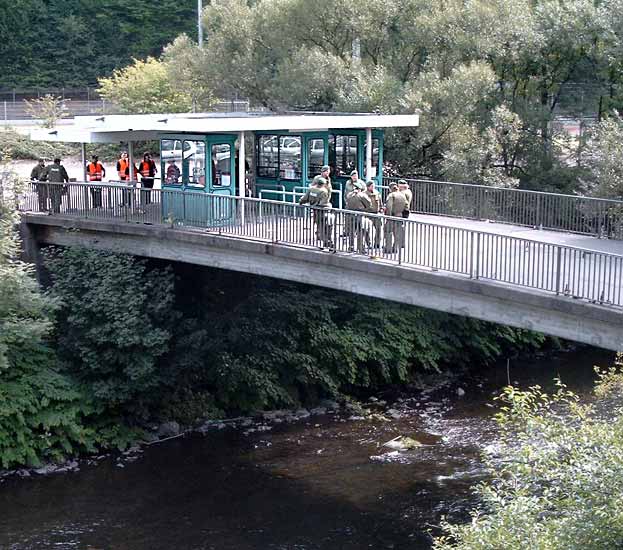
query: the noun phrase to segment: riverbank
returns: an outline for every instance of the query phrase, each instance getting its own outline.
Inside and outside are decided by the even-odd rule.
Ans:
[[[479,453],[495,441],[496,428],[491,416],[491,399],[507,381],[506,365],[502,363],[439,389],[379,392],[358,406],[334,408],[328,401],[323,408],[294,412],[270,412],[250,417],[203,423],[202,430],[127,453],[80,460],[78,468],[71,474],[4,479],[0,493],[0,546],[14,550],[88,548],[107,548],[141,550],[179,549],[258,550],[292,548],[307,550],[379,548],[411,549],[430,548],[430,528],[434,533],[442,515],[454,520],[466,519],[475,502],[470,487],[487,476]],[[594,363],[605,367],[611,354],[585,349],[561,356],[510,365],[511,380],[524,387],[538,383],[551,386],[553,377],[560,373],[574,390],[589,396],[592,385]],[[402,434],[421,443],[411,448],[398,449],[385,445]]]

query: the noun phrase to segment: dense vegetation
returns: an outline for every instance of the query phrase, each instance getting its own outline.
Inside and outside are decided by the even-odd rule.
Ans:
[[[623,510],[621,498],[623,486],[623,410],[620,405],[623,394],[623,356],[619,355],[617,366],[602,372],[596,388],[597,405],[581,404],[579,398],[560,384],[555,395],[547,395],[538,386],[524,392],[508,386],[501,398],[503,406],[497,418],[501,431],[500,442],[490,460],[492,478],[477,489],[483,503],[469,524],[456,526],[446,525],[449,534],[438,540],[435,550],[482,550],[509,548],[520,550],[603,550],[623,547]]]
[[[131,62],[133,58],[143,58],[150,55],[159,55],[164,45],[183,32],[192,33],[196,26],[196,12],[197,4],[195,0],[161,0],[156,3],[144,0],[25,0],[0,3],[0,88],[65,87],[70,88],[96,84],[97,79]]]
[[[496,185],[571,192],[584,189],[593,168],[580,148],[588,142],[571,138],[563,129],[561,117],[570,117],[576,123],[605,119],[622,106],[623,3],[619,0],[538,0],[487,0],[434,2],[419,0],[316,2],[310,17],[308,0],[215,0],[205,10],[206,45],[201,52],[187,37],[180,37],[165,50],[159,61],[175,92],[153,97],[154,104],[185,111],[190,103],[201,106],[201,98],[190,99],[190,92],[198,88],[205,97],[237,93],[274,110],[290,109],[401,112],[420,111],[421,128],[392,133],[387,142],[387,156],[404,174]],[[126,91],[130,83],[152,77],[155,71],[138,62],[101,82],[103,94],[129,111],[144,110],[144,102]],[[588,187],[599,195],[603,182]],[[164,83],[157,90],[167,92]]]

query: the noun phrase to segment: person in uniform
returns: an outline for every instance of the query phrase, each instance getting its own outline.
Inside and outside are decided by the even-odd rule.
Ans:
[[[43,174],[44,179],[53,185],[49,185],[49,195],[51,200],[53,213],[59,213],[62,199],[62,195],[64,191],[64,185],[59,185],[70,181],[66,169],[61,164],[61,158],[56,158],[53,163],[47,166]]]
[[[355,236],[357,239],[357,249],[359,253],[365,253],[364,242],[365,239],[361,233],[362,225],[362,216],[345,212],[345,231],[348,236],[349,247],[349,251],[354,251],[354,246]],[[346,202],[346,207],[348,211],[359,212],[365,212],[370,206],[370,200],[368,196],[364,191],[365,187],[362,183],[360,188],[358,181],[353,184],[353,190],[347,195]]]
[[[395,220],[386,220],[384,235],[384,253],[396,253],[400,247],[404,246],[403,222]],[[395,217],[402,217],[403,213],[406,208],[407,201],[405,196],[399,189],[397,183],[390,183],[389,188],[390,192],[387,198],[385,208],[385,215]]]
[[[130,172],[130,164],[127,152],[122,151],[116,165],[116,170],[118,175],[119,181],[127,186],[130,182],[131,175]],[[122,189],[122,195],[121,206],[131,206],[131,191],[128,189]]]
[[[402,214],[402,218],[409,218],[412,202],[413,195],[411,190],[406,180],[400,178],[397,183],[398,183],[398,188],[400,192],[402,192],[405,197],[407,202],[406,207]]]
[[[322,177],[326,182],[325,187],[329,195],[329,200],[331,200],[332,194],[332,186],[330,176],[330,167],[327,165],[322,165],[320,174],[314,177],[311,184],[310,188],[315,186],[316,182]]]
[[[381,210],[382,202],[380,194],[375,188],[375,183],[373,180],[369,180],[366,185],[366,193],[370,200],[370,205],[366,211],[372,214],[380,214]],[[370,218],[374,227],[374,241],[373,245],[375,249],[380,247],[382,229],[382,220],[380,217]]]
[[[314,208],[313,213],[314,222],[316,229],[316,235],[319,241],[326,247],[332,248],[333,244],[332,239],[332,231],[331,224],[328,223],[328,212],[331,208],[327,187],[327,182],[325,178],[316,176],[314,179],[314,183],[310,186],[305,194],[299,201],[300,205],[308,204]]]
[[[30,175],[30,179],[37,194],[38,198],[39,212],[48,212],[48,187],[45,181],[45,173],[46,167],[43,159],[41,157],[33,168]]]

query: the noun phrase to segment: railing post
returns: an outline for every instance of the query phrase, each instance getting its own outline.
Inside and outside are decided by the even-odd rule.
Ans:
[[[480,260],[481,238],[481,233],[476,233],[476,243],[475,266],[475,270],[474,277],[472,278],[479,279],[480,265]]]
[[[542,229],[541,206],[541,195],[537,194],[536,206],[535,221],[535,229]]]
[[[405,244],[406,234],[405,222],[404,221],[400,221],[401,227],[401,243],[398,247],[398,264],[400,265],[402,264],[402,260],[403,252]]]
[[[556,257],[556,295],[560,295],[561,272],[561,262],[562,250],[560,246],[557,246],[556,249],[557,250]]]
[[[470,279],[475,277],[474,276],[474,233],[472,232],[470,233],[469,256],[469,275]]]

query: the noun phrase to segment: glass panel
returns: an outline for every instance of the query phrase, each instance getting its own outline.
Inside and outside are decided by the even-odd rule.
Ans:
[[[184,162],[187,167],[188,175],[188,185],[200,187],[205,187],[205,143],[199,140],[195,141],[187,140],[189,141],[184,141]]]
[[[281,136],[279,140],[279,156],[280,178],[288,180],[301,180],[301,136]]]
[[[312,139],[309,139],[307,145],[308,178],[311,179],[320,173],[320,169],[324,163],[324,140],[321,138],[316,138]]]
[[[349,136],[335,135],[332,143],[335,157],[333,168],[333,174],[336,176],[348,176],[352,170],[357,169],[357,136]]]
[[[175,158],[169,158],[166,164],[164,171],[165,184],[170,185],[182,185],[181,176],[181,170],[178,163]]]
[[[212,169],[212,185],[214,186],[223,187],[231,185],[231,144],[215,144],[211,146]]]
[[[161,156],[162,160],[167,160],[171,158],[177,159],[181,159],[182,141],[180,140],[165,139],[161,141]]]
[[[279,166],[278,164],[279,144],[279,138],[275,135],[259,135],[257,141],[257,173],[258,177],[273,178],[277,178]]]

